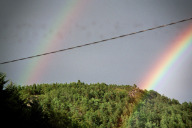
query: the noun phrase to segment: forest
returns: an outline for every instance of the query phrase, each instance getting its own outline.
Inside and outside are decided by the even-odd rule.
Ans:
[[[116,85],[101,83],[87,84],[78,80],[77,82],[69,83],[36,84],[23,86],[17,85],[7,80],[6,75],[0,72],[0,103],[1,127],[39,128],[37,127],[46,128],[192,128],[192,103],[190,102],[179,103],[179,101],[175,99],[171,99],[152,90],[143,90],[138,88],[137,85]]]

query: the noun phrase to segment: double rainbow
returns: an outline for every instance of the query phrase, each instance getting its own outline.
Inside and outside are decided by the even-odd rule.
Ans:
[[[157,63],[146,76],[142,82],[140,83],[139,87],[150,90],[159,85],[159,84],[170,70],[179,60],[189,48],[192,52],[192,25],[190,25],[176,40],[162,56]],[[56,43],[60,42],[65,37],[65,33],[67,33],[70,29],[71,24],[71,20],[76,20],[76,19],[80,14],[88,2],[88,0],[79,1],[77,0],[73,0],[75,1],[71,1],[66,4],[58,17],[58,21],[57,19],[55,24],[51,27],[50,28],[55,30],[44,39],[42,39],[41,44],[36,52],[37,53],[44,53],[51,50],[49,50],[49,49],[54,47]],[[23,70],[24,72],[21,79],[21,83],[25,85],[27,84],[31,84],[37,80],[38,79],[39,79],[42,74],[46,69],[46,64],[47,66],[48,59],[52,59],[49,57],[38,57],[40,58],[33,59],[33,61],[29,63],[29,65]],[[62,37],[61,35],[62,32]]]

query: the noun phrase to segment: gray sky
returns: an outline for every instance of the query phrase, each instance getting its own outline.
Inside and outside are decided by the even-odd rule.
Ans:
[[[79,45],[96,41],[153,27],[192,17],[192,0],[104,0],[100,1],[94,0],[86,0],[69,2],[64,0],[16,0],[0,0],[0,61],[2,62],[20,58]],[[188,21],[163,28],[118,39],[95,45],[85,47],[42,57],[1,65],[0,66],[0,71],[7,74],[7,78],[20,85],[38,83],[69,82],[74,82],[80,80],[86,83],[91,83],[104,82],[108,84],[123,84],[128,85],[139,84],[166,50],[174,41],[192,22]],[[189,49],[182,57],[179,61],[163,80],[160,84],[153,89],[171,98],[177,99],[181,102],[188,101],[192,101],[192,96],[191,92],[192,88],[192,49]]]

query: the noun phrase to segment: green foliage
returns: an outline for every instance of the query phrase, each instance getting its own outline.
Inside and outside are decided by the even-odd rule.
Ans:
[[[141,127],[152,128],[156,127],[167,128],[185,128],[192,127],[192,109],[191,102],[188,103],[186,102],[182,104],[180,104],[177,100],[173,99],[172,100],[164,96],[162,96],[156,92],[152,91],[149,91],[148,93],[141,103],[139,103],[137,108],[129,118],[129,120],[127,120],[126,126],[129,127]]]
[[[70,128],[87,127],[93,127],[108,128],[115,127],[130,128],[134,127],[143,128],[153,128],[157,127],[166,128],[179,128],[192,127],[192,102],[180,104],[177,100],[173,99],[172,100],[152,90],[148,91],[139,89],[136,85],[132,86],[128,85],[107,85],[103,83],[92,84],[88,85],[80,81],[67,84],[68,83],[62,84],[57,83],[51,84],[35,84],[28,86],[17,86],[10,82],[3,91],[4,85],[7,81],[5,81],[5,75],[1,74],[0,77],[1,95],[0,99],[2,104],[0,108],[2,118],[4,119],[2,124],[9,127],[9,122],[14,122],[16,127],[38,127],[61,128],[66,127]]]
[[[20,100],[19,90],[20,92],[21,88],[20,86],[15,86],[12,82],[5,87],[5,89],[1,90],[0,95],[0,104],[1,102],[0,109],[1,126],[2,125],[1,127],[8,127],[6,128],[13,127],[18,127],[22,128],[29,127],[29,128],[40,127],[51,128],[51,124],[49,127],[49,124],[46,119],[46,115],[44,114],[42,109],[41,106],[38,105],[38,101],[37,100],[33,100],[30,104],[26,104],[21,98]],[[1,83],[0,83],[3,88],[4,88],[4,84],[8,81],[5,81],[5,75],[0,74],[0,79]]]
[[[3,89],[5,84],[9,81],[5,80],[6,75],[0,72],[0,91],[2,92]]]

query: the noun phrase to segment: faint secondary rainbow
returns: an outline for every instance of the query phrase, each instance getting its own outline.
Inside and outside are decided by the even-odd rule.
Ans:
[[[192,25],[191,25],[187,27],[187,29],[182,32],[171,45],[164,53],[157,63],[155,65],[144,79],[142,83],[139,85],[142,89],[146,89],[149,90],[153,89],[160,84],[165,76],[171,72],[171,68],[173,68],[182,58],[182,56],[185,56],[186,51],[191,50],[192,53]]]
[[[43,53],[50,51],[51,48],[52,50],[55,46],[56,45],[58,46],[59,41],[60,41],[65,38],[66,32],[67,34],[70,30],[70,26],[71,28],[72,21],[77,20],[78,17],[83,10],[85,6],[88,2],[87,0],[81,0],[83,1],[77,0],[70,0],[72,1],[68,1],[64,6],[63,9],[58,16],[58,19],[55,20],[55,24],[49,28],[53,31],[47,35],[41,42],[41,44],[37,49],[36,54]],[[29,84],[36,83],[37,80],[41,78],[47,67],[48,63],[51,58],[52,57],[48,56],[44,57],[41,57],[35,58],[31,61],[30,61],[28,65],[23,71],[23,75],[21,75],[21,83],[25,85]]]

